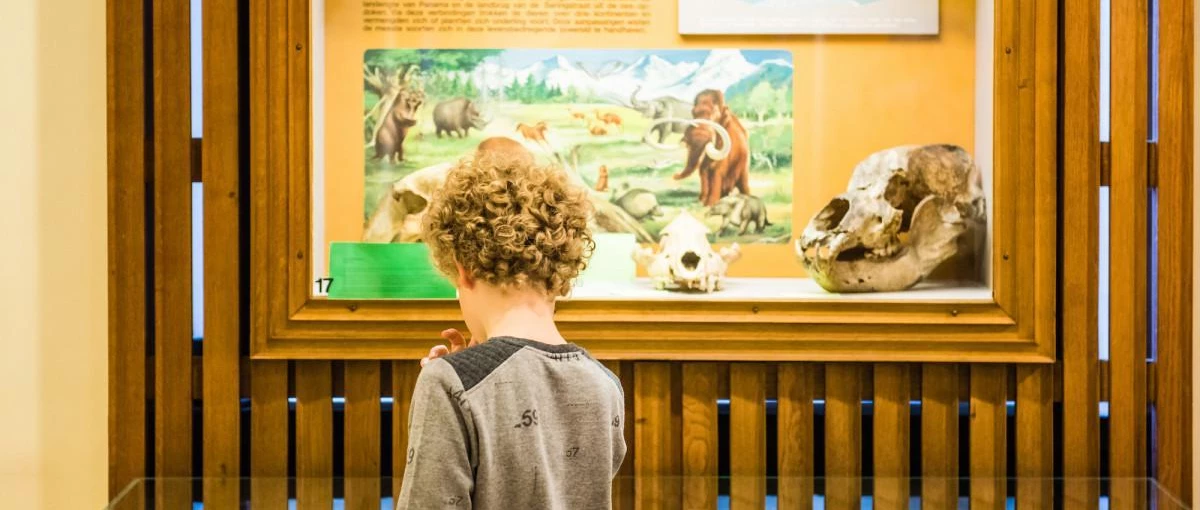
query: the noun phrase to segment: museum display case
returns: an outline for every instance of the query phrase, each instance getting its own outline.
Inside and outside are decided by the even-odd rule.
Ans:
[[[596,2],[366,0],[362,2],[271,0],[251,18],[253,355],[260,358],[419,357],[441,330],[458,322],[454,285],[436,270],[421,239],[422,214],[454,165],[504,140],[562,171],[588,197],[594,256],[556,312],[565,334],[606,359],[1051,361],[1054,357],[1057,43],[1056,27],[1013,1],[944,2],[917,0],[874,3],[828,0],[793,8],[770,0],[738,1],[737,25],[713,23],[724,15],[704,0]]]

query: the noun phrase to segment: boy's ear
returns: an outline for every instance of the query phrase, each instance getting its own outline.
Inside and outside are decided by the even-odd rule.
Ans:
[[[471,289],[474,287],[474,280],[470,274],[465,269],[462,265],[456,262],[456,267],[458,271],[458,282],[460,287]]]

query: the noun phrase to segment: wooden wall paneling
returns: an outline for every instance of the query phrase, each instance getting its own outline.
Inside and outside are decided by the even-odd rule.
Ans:
[[[1003,509],[1006,503],[1006,454],[1007,450],[1006,431],[1007,366],[999,364],[976,364],[971,366],[970,430],[969,434],[970,446],[971,508],[976,509],[992,508]]]
[[[682,370],[682,442],[683,508],[714,508],[717,504],[718,487],[717,482],[718,438],[717,406],[719,374],[715,363],[682,363]]]
[[[191,205],[190,150],[191,136],[190,89],[190,8],[187,2],[154,2],[152,6],[154,204],[153,208],[155,327],[155,477],[160,479],[192,477],[192,326],[191,245]],[[181,507],[193,501],[189,484],[165,485],[155,495],[160,507]]]
[[[240,217],[240,133],[238,3],[234,0],[206,0],[203,11],[203,44],[204,122],[201,146],[203,171],[204,224],[219,227],[204,229],[204,331],[202,365],[203,427],[203,499],[206,505],[216,508],[234,508],[239,502],[241,413],[239,381],[239,347],[241,338]]]
[[[251,487],[250,491],[251,507],[255,509],[277,509],[287,505],[288,447],[288,361],[254,361],[250,363],[251,424],[250,429],[250,465]]]
[[[631,510],[635,508],[634,464],[635,450],[634,423],[635,419],[634,408],[634,380],[633,363],[610,360],[602,363],[620,379],[625,403],[625,414],[622,426],[624,430],[624,439],[626,447],[626,453],[617,475],[613,482],[612,506],[614,510]]]
[[[392,361],[392,391],[393,397],[392,442],[393,479],[392,493],[394,498],[398,498],[407,462],[409,419],[412,395],[421,367],[417,361],[410,360]]]
[[[1017,496],[1018,508],[1053,508],[1053,492],[1052,479],[1054,475],[1054,429],[1053,424],[1054,384],[1054,367],[1050,365],[1018,365],[1017,370],[1016,420],[1016,454]]]
[[[1156,238],[1158,243],[1157,372],[1159,382],[1156,386],[1157,439],[1155,476],[1165,489],[1190,504],[1192,500],[1192,361],[1193,203],[1193,179],[1194,3],[1186,0],[1159,0],[1158,153],[1157,167],[1158,231]]]
[[[959,471],[957,446],[959,434],[958,366],[954,364],[924,364],[922,368],[921,385],[921,412],[922,508],[926,509],[957,508],[958,492],[957,482]]]
[[[332,481],[333,470],[332,459],[333,454],[332,411],[332,378],[331,361],[295,361],[296,423],[296,447],[297,509],[329,509],[333,500]]]
[[[380,458],[382,450],[380,436],[380,393],[381,361],[345,361],[345,403],[343,436],[344,446],[345,508],[367,508],[378,505],[381,492],[381,481]]]
[[[1146,386],[1147,292],[1146,288],[1148,249],[1147,226],[1147,143],[1148,0],[1131,0],[1112,3],[1112,23],[1111,148],[1112,152],[1110,294],[1110,361],[1112,376],[1110,463],[1113,478],[1145,476],[1148,444],[1146,436]],[[1114,485],[1114,499],[1119,496]]]
[[[813,405],[818,381],[823,379],[819,364],[803,363],[781,363],[778,368],[778,406],[777,410],[778,424],[778,508],[786,510],[810,510],[813,505],[815,467],[814,430],[815,421]]]
[[[669,362],[641,362],[634,365],[635,383],[635,442],[636,454],[634,458],[636,509],[680,508],[681,500],[679,434],[674,433],[672,368]]]
[[[826,364],[825,373],[825,439],[826,505],[831,508],[859,508],[861,497],[861,445],[862,411],[861,407],[862,387],[861,367],[855,363]]]
[[[901,363],[879,363],[874,366],[874,430],[873,451],[874,467],[874,509],[907,509],[909,505],[910,447],[911,408],[909,403],[911,394],[910,365]]]
[[[144,30],[145,4],[139,1],[107,0],[107,10],[108,254],[108,328],[108,393],[109,405],[108,420],[109,496],[114,497],[133,480],[147,476],[145,427],[147,398],[145,375],[147,297],[146,293],[145,220],[147,170],[146,141],[145,34]]]
[[[1099,3],[1092,0],[1064,0],[1063,4],[1062,125],[1060,135],[1063,147],[1062,180],[1062,206],[1061,295],[1071,297],[1061,301],[1060,329],[1061,333],[1063,373],[1063,415],[1071,418],[1063,421],[1063,475],[1068,478],[1093,479],[1099,476],[1100,438],[1099,434],[1098,287],[1100,157],[1099,102]],[[1098,486],[1085,483],[1066,485],[1064,500],[1077,502],[1085,507],[1095,508],[1099,503]]]
[[[730,433],[730,467],[731,471],[730,496],[732,509],[762,509],[766,504],[766,406],[767,366],[760,363],[734,363],[729,366],[730,382],[730,430],[737,433]]]

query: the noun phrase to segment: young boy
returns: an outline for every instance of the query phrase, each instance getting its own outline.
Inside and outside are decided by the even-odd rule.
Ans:
[[[473,339],[472,346],[448,353],[433,350],[416,383],[409,420],[409,446],[401,493],[396,506],[400,509],[478,508],[501,509],[610,509],[611,483],[624,457],[624,400],[618,379],[583,349],[564,340],[553,320],[555,298],[567,294],[594,245],[587,228],[590,205],[584,192],[570,185],[562,169],[536,166],[531,155],[518,145],[504,150],[488,150],[486,141],[474,157],[450,170],[443,191],[432,199],[424,220],[424,237],[437,267],[457,284],[462,314]],[[465,342],[455,330],[444,333],[456,348]]]

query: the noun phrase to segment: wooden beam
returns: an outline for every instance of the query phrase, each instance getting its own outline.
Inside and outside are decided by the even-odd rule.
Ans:
[[[192,477],[192,429],[193,411],[191,368],[192,343],[191,186],[190,7],[187,2],[152,2],[152,21],[154,195],[153,246],[156,374],[155,379],[155,476],[161,479]],[[159,507],[181,507],[192,502],[190,485],[181,485],[170,490],[155,491]]]
[[[681,471],[679,441],[682,435],[676,432],[674,414],[677,408],[673,405],[674,396],[671,364],[664,362],[635,363],[635,445],[637,452],[635,459],[635,493],[639,508],[680,508],[682,499],[679,475]]]
[[[682,368],[682,428],[683,508],[713,508],[717,507],[718,487],[717,481],[718,443],[717,403],[718,371],[714,363],[683,363]]]
[[[922,454],[922,502],[929,508],[957,508],[959,467],[958,460],[959,429],[958,366],[953,364],[925,364],[922,368],[921,444]]]
[[[147,330],[146,217],[146,187],[148,162],[146,156],[147,122],[145,76],[146,35],[143,29],[146,15],[144,2],[129,0],[107,0],[107,87],[108,177],[107,192],[108,214],[108,336],[108,409],[109,495],[112,499],[133,480],[146,477],[146,376],[145,363]]]
[[[762,509],[766,504],[766,402],[767,371],[765,365],[758,363],[735,363],[730,365],[730,430],[737,433],[730,433],[730,472],[732,477],[730,489],[731,509]]]
[[[783,363],[778,366],[778,466],[779,482],[778,508],[790,510],[810,510],[813,506],[815,466],[814,431],[815,421],[813,403],[818,381],[823,385],[824,376],[820,364],[800,363]]]
[[[877,363],[874,367],[874,456],[874,481],[875,509],[905,509],[909,508],[910,458],[910,431],[912,415],[909,401],[910,395],[910,365],[901,363]]]
[[[861,461],[862,428],[861,387],[861,365],[846,363],[826,364],[825,452],[826,468],[826,494],[827,506],[834,508],[859,508],[862,494],[861,483],[862,470]]]
[[[197,174],[205,163],[208,180],[203,187],[203,217],[205,228],[203,236],[204,298],[203,385],[203,502],[213,507],[235,507],[239,505],[241,424],[240,383],[241,307],[241,211],[240,124],[239,25],[238,2],[234,0],[206,0],[203,10],[203,81],[206,100],[203,105],[204,128],[203,141],[190,138],[192,182],[200,181]]]
[[[1063,448],[1064,475],[1068,478],[1095,478],[1099,476],[1099,450],[1098,301],[1100,152],[1099,113],[1099,4],[1091,0],[1063,0],[1063,87],[1061,91],[1062,119],[1060,136],[1063,146],[1062,181],[1062,245],[1074,247],[1061,253],[1060,295],[1071,297],[1062,300],[1060,320],[1063,372],[1063,414],[1072,418],[1064,421]],[[1097,491],[1073,495],[1075,500],[1094,507],[1100,503]],[[1068,489],[1088,491],[1098,487],[1094,484],[1072,484]]]
[[[393,361],[392,370],[393,414],[392,429],[393,486],[392,493],[394,498],[398,498],[407,463],[409,414],[411,407],[413,391],[421,368],[418,362],[411,360]]]
[[[1017,370],[1016,418],[1017,426],[1016,437],[1017,441],[1016,474],[1018,479],[1017,494],[1019,508],[1052,508],[1054,495],[1051,483],[1054,473],[1053,387],[1053,367],[1048,365],[1018,365]]]
[[[1192,402],[1193,317],[1192,312],[1193,293],[1194,149],[1194,2],[1190,0],[1159,0],[1158,12],[1171,14],[1158,16],[1159,38],[1157,189],[1158,206],[1157,331],[1157,362],[1155,407],[1157,414],[1157,461],[1154,475],[1167,491],[1180,497],[1185,503],[1192,504],[1193,415]]]
[[[995,364],[976,364],[971,366],[970,428],[969,432],[970,448],[971,509],[1004,509],[1006,502],[1006,390],[1007,366]]]
[[[1148,48],[1149,12],[1147,0],[1130,0],[1112,3],[1112,24],[1111,52],[1112,58],[1111,129],[1112,166],[1110,238],[1110,361],[1112,377],[1110,456],[1111,476],[1115,478],[1140,478],[1145,476],[1148,442],[1146,426],[1148,408],[1146,403],[1147,303],[1147,287],[1149,240],[1147,233],[1148,190],[1146,141],[1148,137]]]
[[[250,452],[251,504],[252,508],[277,508],[286,507],[288,500],[288,361],[255,361],[250,365],[251,377],[251,405]]]
[[[381,491],[380,468],[381,445],[380,438],[380,387],[381,361],[346,361],[345,370],[345,405],[343,434],[344,452],[344,500],[347,508],[367,508],[378,504]]]
[[[296,409],[296,489],[297,509],[329,509],[333,502],[332,478],[333,474],[332,387],[331,363],[327,361],[299,361],[295,363]]]

